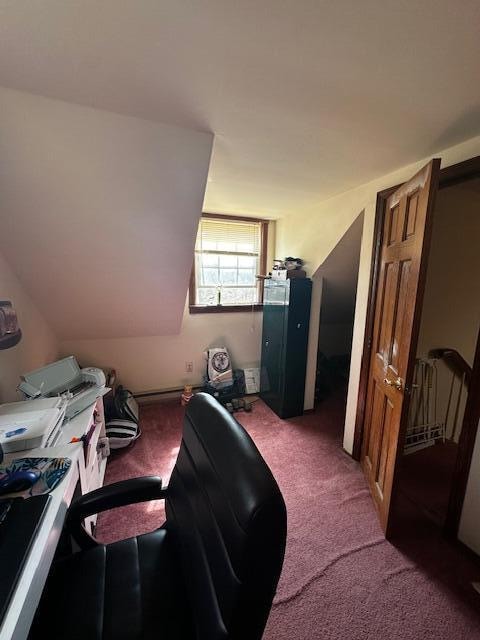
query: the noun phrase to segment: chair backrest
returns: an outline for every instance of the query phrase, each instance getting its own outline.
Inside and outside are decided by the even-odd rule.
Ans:
[[[167,529],[173,533],[177,541],[199,640],[258,640],[262,637],[282,567],[286,540],[286,510],[284,501],[274,477],[250,437],[239,423],[210,395],[201,392],[191,400],[187,408],[180,451],[170,480],[166,505]]]

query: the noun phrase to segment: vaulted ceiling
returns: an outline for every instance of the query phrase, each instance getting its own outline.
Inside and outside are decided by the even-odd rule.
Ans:
[[[195,231],[203,200],[204,210],[272,217],[314,214],[317,202],[480,133],[480,85],[478,81],[480,2],[463,0],[460,5],[449,0],[336,0],[239,0],[3,0],[0,4],[0,166],[0,249],[62,338],[171,334],[179,330],[192,260]]]
[[[478,0],[361,0],[236,0],[4,0],[0,5],[0,85],[28,91],[130,115],[215,133],[216,137],[205,203],[207,210],[277,216],[308,211],[319,201],[480,133],[479,35],[480,7]]]
[[[84,107],[0,88],[1,115],[0,120],[0,250],[60,338],[94,338],[178,334],[181,323],[192,264],[195,235],[201,213],[212,142],[212,135]]]

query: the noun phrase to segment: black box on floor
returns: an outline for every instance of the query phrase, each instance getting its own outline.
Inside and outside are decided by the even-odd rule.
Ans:
[[[233,371],[233,384],[227,387],[218,389],[206,380],[202,391],[206,392],[215,397],[220,402],[224,404],[231,401],[233,399],[245,395],[245,379],[243,370],[239,369]]]

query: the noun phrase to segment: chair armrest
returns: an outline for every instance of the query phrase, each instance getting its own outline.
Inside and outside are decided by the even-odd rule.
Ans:
[[[87,532],[81,523],[86,517],[114,508],[136,503],[166,498],[167,489],[162,486],[162,478],[155,476],[144,476],[146,477],[135,478],[107,485],[83,495],[73,502],[68,511],[65,524],[67,530],[82,549],[89,548],[97,545],[95,538]]]

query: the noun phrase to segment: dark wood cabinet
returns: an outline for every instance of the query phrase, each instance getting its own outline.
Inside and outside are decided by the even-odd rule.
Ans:
[[[287,418],[303,414],[305,380],[312,282],[307,277],[283,281],[273,280],[265,280],[263,315],[261,370],[261,397],[280,417]]]

